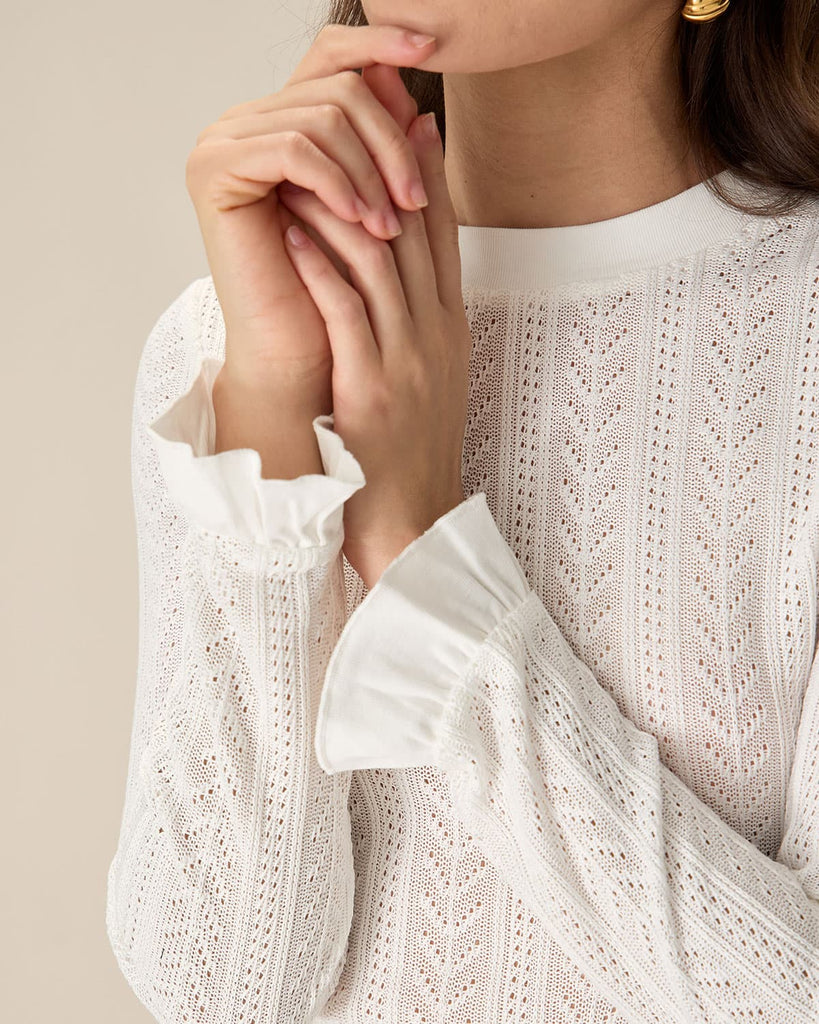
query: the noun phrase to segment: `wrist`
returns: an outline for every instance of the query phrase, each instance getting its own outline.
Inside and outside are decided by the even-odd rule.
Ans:
[[[315,416],[332,413],[332,384],[329,374],[325,379],[302,370],[278,368],[274,371],[268,369],[263,372],[237,368],[226,361],[214,379],[213,390],[214,403],[219,399],[234,405],[247,403],[249,408],[275,410],[279,416],[286,415],[310,422]]]
[[[322,475],[324,471],[320,450],[312,422],[315,417],[325,413],[327,405],[317,392],[302,393],[295,389],[285,391],[246,383],[220,371],[213,383],[212,401],[215,421],[214,455],[227,450],[249,448],[258,452],[261,460],[261,475],[263,479],[292,479],[305,475]]]

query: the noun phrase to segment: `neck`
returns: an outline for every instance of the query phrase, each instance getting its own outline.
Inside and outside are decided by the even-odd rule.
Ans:
[[[660,24],[628,26],[619,33],[588,47],[544,61],[492,72],[443,75],[446,115],[445,171],[459,225],[529,228],[581,225],[617,217],[669,198],[702,181],[688,147],[674,53],[676,22],[665,18]]]

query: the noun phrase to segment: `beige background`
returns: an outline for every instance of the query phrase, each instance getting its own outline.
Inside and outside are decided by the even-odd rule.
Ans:
[[[138,584],[129,456],[133,388],[140,351],[155,320],[190,281],[209,272],[194,211],[184,184],[184,165],[199,131],[233,105],[280,89],[311,44],[325,11],[325,0],[221,0],[147,0],[127,5],[89,0],[19,4],[6,1],[2,10],[0,168],[2,360],[3,525],[0,750],[2,774],[0,1014],[13,1024],[146,1024],[152,1019],[121,976],[105,933],[105,874],[115,851],[123,801],[137,664]]]

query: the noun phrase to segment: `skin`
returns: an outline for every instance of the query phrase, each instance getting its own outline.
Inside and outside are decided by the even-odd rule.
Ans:
[[[520,228],[552,227],[585,224],[620,216],[666,200],[701,181],[688,148],[674,53],[682,0],[505,0],[364,0],[363,7],[370,25],[391,24],[436,35],[437,47],[418,68],[442,73],[447,111],[445,170],[458,224]]]

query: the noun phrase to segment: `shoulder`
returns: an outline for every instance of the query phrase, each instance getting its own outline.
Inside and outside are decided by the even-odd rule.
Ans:
[[[709,248],[704,255],[701,301],[713,304],[724,326],[729,325],[732,332],[758,337],[762,334],[774,334],[779,337],[778,348],[797,331],[811,347],[816,344],[813,327],[819,298],[819,194],[804,196],[789,212],[775,216],[746,213],[742,216],[740,229],[723,243]]]
[[[745,220],[748,243],[748,271],[761,271],[769,277],[774,273],[778,281],[782,276],[788,284],[807,283],[819,274],[819,193],[802,196],[798,204],[789,212],[776,216],[747,215]]]

